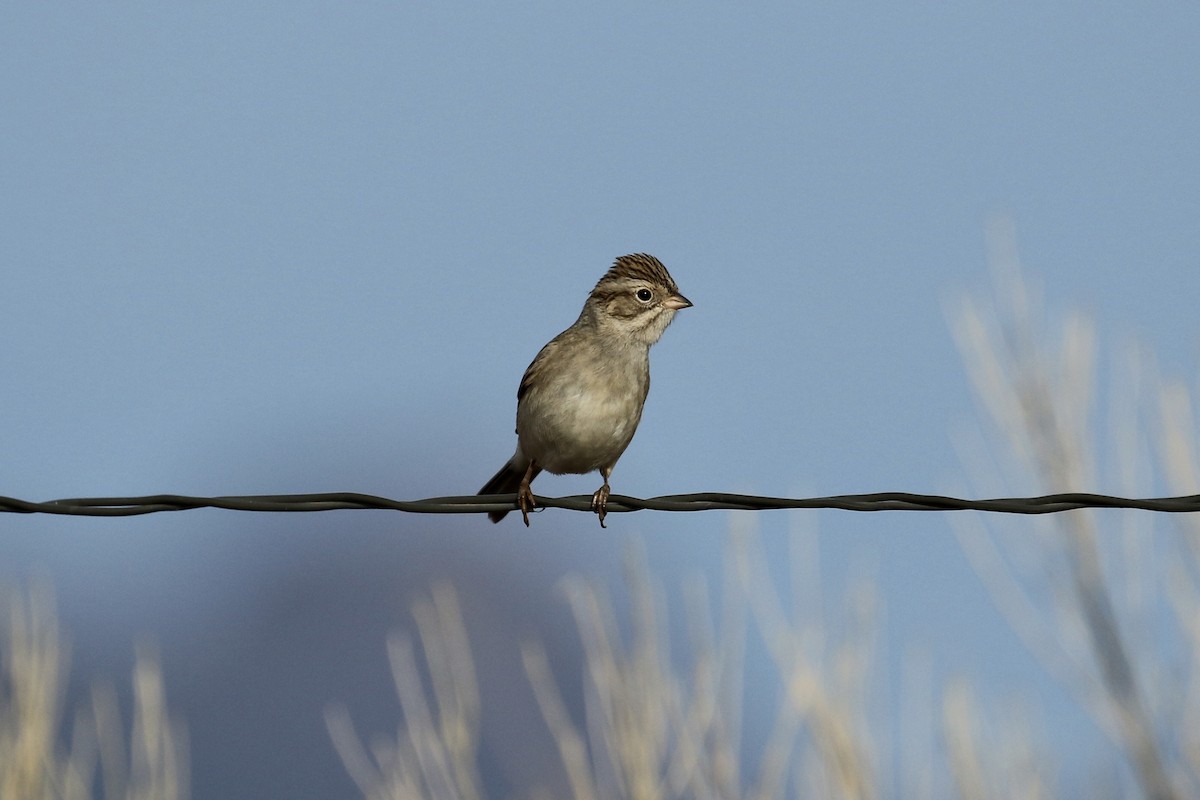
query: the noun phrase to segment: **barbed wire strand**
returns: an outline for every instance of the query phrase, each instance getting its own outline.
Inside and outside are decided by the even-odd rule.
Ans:
[[[891,511],[976,511],[1012,514],[1046,514],[1089,508],[1132,509],[1168,513],[1200,513],[1200,495],[1153,498],[1130,498],[1090,493],[1066,493],[1020,498],[969,499],[902,492],[884,492],[807,498],[783,498],[724,493],[698,493],[661,496],[643,499],[622,495],[611,495],[606,508],[610,514],[643,510],[686,512],[714,510],[741,510],[830,509],[866,512]],[[206,508],[260,512],[306,512],[370,509],[432,514],[463,514],[515,510],[515,494],[434,497],[411,502],[358,493],[337,492],[331,493],[205,497],[166,494],[134,497],[80,498],[35,502],[0,496],[0,512],[36,514],[112,517]],[[537,507],[591,511],[590,494],[555,498],[536,496]]]

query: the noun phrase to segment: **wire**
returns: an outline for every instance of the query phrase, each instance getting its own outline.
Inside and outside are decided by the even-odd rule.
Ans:
[[[717,510],[837,509],[851,511],[957,511],[966,510],[1014,514],[1044,514],[1089,508],[1118,508],[1170,513],[1200,512],[1200,495],[1137,499],[1089,493],[1069,493],[1020,498],[1003,498],[974,500],[899,492],[888,492],[808,498],[782,498],[723,493],[703,493],[672,495],[643,499],[613,494],[607,502],[608,513],[647,510],[682,512]],[[112,517],[207,508],[262,512],[302,512],[373,509],[413,513],[460,514],[515,510],[515,494],[453,496],[404,501],[357,493],[321,493],[314,494],[202,497],[175,495],[62,499],[38,503],[0,496],[0,512]],[[591,511],[590,494],[555,498],[536,496],[537,507]]]

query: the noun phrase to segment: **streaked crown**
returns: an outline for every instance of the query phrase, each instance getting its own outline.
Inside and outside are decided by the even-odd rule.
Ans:
[[[616,259],[612,267],[599,281],[593,291],[601,290],[605,285],[624,284],[630,281],[638,281],[656,284],[666,289],[670,294],[679,294],[678,287],[665,266],[654,256],[643,253],[636,253],[622,256]]]

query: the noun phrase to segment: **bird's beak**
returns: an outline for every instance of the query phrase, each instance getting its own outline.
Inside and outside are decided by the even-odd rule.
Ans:
[[[663,305],[667,308],[673,310],[677,310],[693,306],[693,303],[683,296],[679,294],[673,294],[663,301]]]

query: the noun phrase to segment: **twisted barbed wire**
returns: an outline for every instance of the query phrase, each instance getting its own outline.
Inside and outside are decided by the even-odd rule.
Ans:
[[[720,510],[766,511],[771,510],[822,509],[868,512],[891,511],[975,511],[1012,514],[1045,514],[1090,508],[1130,509],[1168,513],[1200,513],[1200,495],[1153,498],[1130,498],[1090,493],[1064,493],[1030,497],[981,499],[977,500],[902,492],[888,492],[805,498],[785,498],[713,492],[659,496],[646,499],[612,494],[606,507],[610,514],[646,510],[677,512]],[[79,498],[34,502],[0,496],[0,512],[15,513],[113,517],[207,508],[260,512],[306,512],[373,509],[428,514],[461,514],[516,510],[515,494],[452,496],[407,501],[351,492],[332,493],[201,497],[167,494],[132,497]],[[576,495],[556,498],[536,496],[537,507],[591,512],[591,495]]]

